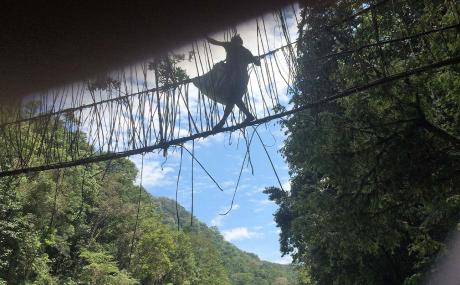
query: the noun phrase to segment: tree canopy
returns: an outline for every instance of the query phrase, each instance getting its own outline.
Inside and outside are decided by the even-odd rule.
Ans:
[[[152,197],[146,190],[134,183],[138,173],[134,163],[126,158],[107,162],[40,172],[0,179],[0,284],[117,284],[121,285],[136,284],[204,284],[208,285],[243,284],[297,284],[293,267],[261,261],[256,255],[243,252],[224,240],[217,229],[209,227],[195,219],[192,228],[188,223],[191,219],[190,214],[179,205],[180,228],[177,227],[175,202],[169,199]],[[43,144],[32,145],[30,150],[40,152],[49,139],[53,141],[50,150],[68,156],[60,147],[66,138],[60,131],[53,137],[44,136]],[[81,132],[81,139],[76,147],[82,152],[91,152],[91,147],[85,140],[85,135]],[[36,132],[39,137],[44,127],[25,124],[19,131]],[[3,155],[0,149],[0,164],[16,163],[18,158]],[[71,127],[71,123],[57,122],[56,128]],[[93,88],[103,88],[108,82],[103,82]],[[4,132],[14,136],[13,131],[4,128]]]
[[[460,70],[458,64],[375,87],[295,115],[282,122],[288,136],[282,151],[289,165],[291,177],[291,190],[286,192],[274,187],[264,190],[280,207],[274,217],[281,230],[280,238],[282,252],[293,254],[295,260],[311,279],[304,282],[314,284],[421,284],[429,272],[436,270],[435,262],[445,249],[445,239],[456,226],[460,207],[460,95]],[[374,80],[458,55],[460,51],[460,34],[456,28],[387,44],[381,42],[404,37],[459,23],[459,1],[448,0],[392,1],[361,1],[347,0],[326,4],[320,7],[303,6],[299,31],[298,79],[292,102],[297,107],[335,94],[341,90],[362,85]],[[357,17],[348,17],[364,9]],[[369,44],[376,44],[369,48],[358,48]]]

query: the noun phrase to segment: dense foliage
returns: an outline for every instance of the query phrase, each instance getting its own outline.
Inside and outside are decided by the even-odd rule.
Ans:
[[[296,114],[284,122],[288,134],[283,153],[289,165],[292,180],[290,193],[276,188],[267,188],[266,193],[281,206],[275,218],[282,231],[280,236],[282,252],[294,254],[295,261],[300,264],[312,279],[304,282],[315,284],[422,284],[428,272],[437,270],[435,260],[444,253],[446,236],[457,227],[460,204],[460,68],[458,64],[435,71],[421,74],[366,90],[349,97]],[[333,57],[320,59],[323,55],[339,52],[366,44],[407,36],[460,22],[460,6],[457,0],[384,1],[375,8],[348,20],[349,15],[378,2],[374,1],[342,0],[320,6],[303,8],[299,32],[302,39],[299,48],[298,86],[291,102],[298,106],[333,95],[338,91],[361,85],[376,79],[455,56],[460,55],[460,34],[458,28],[448,30],[409,40],[367,48]]]
[[[210,228],[195,219],[194,226],[190,227],[190,214],[179,206],[181,226],[178,231],[176,220],[175,201],[151,197],[145,190],[134,184],[138,172],[133,163],[126,159],[112,161],[0,179],[0,284],[177,284],[214,284],[218,285],[233,284],[295,284],[295,275],[291,267],[261,261],[254,255],[243,252],[224,240],[216,229]],[[53,150],[68,155],[59,147],[65,138],[62,132],[55,132]],[[81,152],[90,152],[91,148],[85,141],[85,137],[82,132],[79,143]],[[25,124],[22,131],[27,132],[44,129],[31,127]],[[46,139],[42,145],[38,144],[30,149],[38,152],[46,145]],[[1,163],[8,164],[15,163],[12,157],[2,159]],[[64,124],[55,127],[63,128]]]

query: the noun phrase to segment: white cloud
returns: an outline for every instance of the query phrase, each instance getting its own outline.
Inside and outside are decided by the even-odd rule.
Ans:
[[[275,263],[284,264],[288,264],[292,263],[292,257],[290,256],[285,256],[280,259],[276,261],[274,261]]]
[[[209,147],[215,144],[222,144],[225,140],[225,134],[223,133],[218,133],[213,135],[212,135],[196,141],[196,144],[200,147]]]
[[[167,166],[162,167],[161,162],[156,160],[150,156],[151,157],[145,156],[144,159],[142,174],[142,185],[147,189],[152,187],[169,185],[173,183],[173,179],[168,179],[167,176],[175,170],[171,167]],[[141,156],[133,156],[129,159],[134,162],[139,170],[138,176],[136,180],[136,184],[140,184],[140,176],[142,165],[142,160]]]
[[[247,197],[248,196],[252,196],[258,194],[262,194],[263,192],[264,189],[265,191],[265,186],[263,187],[252,187],[254,188],[250,191],[246,192]],[[257,202],[257,200],[253,199],[248,200],[252,202]]]
[[[236,183],[232,180],[229,180],[222,182],[221,185],[223,188],[233,188],[235,184]]]
[[[265,210],[265,208],[263,207],[260,207],[256,208],[252,211],[255,213],[259,213]]]
[[[212,219],[210,223],[212,225],[210,226],[214,226],[218,227],[222,226],[223,222],[223,220],[225,216],[221,215],[218,215],[216,216]]]
[[[285,181],[282,185],[282,186],[284,190],[285,191],[290,192],[291,188],[291,184],[289,180]]]
[[[248,228],[244,227],[239,227],[228,230],[223,230],[224,239],[230,242],[230,241],[234,241],[239,240],[256,238],[261,236],[262,234],[248,230]]]
[[[230,216],[232,212],[240,208],[240,205],[238,204],[234,204],[232,208],[232,209],[233,210],[226,215],[221,215],[219,214],[217,215],[211,220],[210,225],[212,226],[221,227],[223,224],[224,218]],[[220,213],[227,212],[228,210],[227,208],[223,208]]]
[[[274,204],[274,202],[270,200],[266,199],[262,200],[261,201],[260,199],[259,204],[264,205],[269,205]]]
[[[250,202],[263,206],[271,205],[275,203],[274,202],[268,199],[260,199],[262,200],[254,199],[249,199]]]

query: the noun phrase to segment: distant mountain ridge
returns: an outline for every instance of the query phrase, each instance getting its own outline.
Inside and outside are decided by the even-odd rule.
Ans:
[[[180,228],[198,234],[206,235],[212,239],[214,245],[219,253],[224,265],[228,272],[229,277],[232,284],[245,285],[284,285],[299,284],[297,280],[297,275],[293,265],[284,265],[261,260],[256,254],[243,251],[224,239],[216,227],[209,227],[204,223],[193,217],[193,227],[190,227],[191,221],[191,213],[187,211],[184,207],[178,204],[176,213],[176,201],[166,198],[152,196],[153,202],[157,206],[156,210],[161,217],[163,223],[177,227],[177,211],[179,218]]]

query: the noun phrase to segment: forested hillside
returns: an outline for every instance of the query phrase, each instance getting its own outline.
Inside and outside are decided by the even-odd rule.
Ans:
[[[460,200],[460,68],[458,62],[460,51],[460,2],[456,0],[362,1],[349,0],[345,1],[324,1],[324,6],[303,7],[300,26],[298,79],[292,102],[297,107],[335,95],[344,90],[357,93],[332,102],[316,105],[310,110],[295,114],[284,122],[288,135],[283,152],[291,170],[291,192],[285,192],[275,188],[265,189],[272,199],[281,207],[276,214],[276,220],[281,229],[281,249],[286,253],[293,253],[295,261],[301,265],[311,278],[310,284],[425,284],[429,274],[438,270],[436,261],[446,252],[446,236],[457,229]],[[394,80],[393,75],[406,73],[422,66],[431,66],[440,62],[451,62],[442,68],[430,69]],[[373,88],[360,88],[374,82]]]
[[[179,219],[181,226],[197,238],[201,240],[208,240],[214,246],[221,257],[224,267],[228,271],[231,284],[298,284],[297,277],[297,273],[292,265],[282,265],[260,260],[255,254],[249,253],[242,251],[232,244],[224,240],[217,228],[213,227],[209,228],[203,223],[194,219],[192,228],[190,230],[190,213],[184,209],[179,204]],[[154,202],[161,215],[163,222],[167,224],[173,224],[177,227],[176,209],[175,201],[165,198],[154,198]]]
[[[201,284],[296,284],[293,267],[261,261],[255,255],[243,252],[224,240],[216,228],[209,228],[196,219],[190,227],[190,214],[179,206],[181,226],[177,228],[175,202],[168,199],[154,198],[134,183],[138,171],[132,162],[126,159],[112,161],[0,179],[0,284]],[[43,136],[42,145],[36,144],[35,151],[41,151],[48,140],[54,140],[56,149],[51,150],[66,155],[59,147],[59,142],[65,139],[58,135],[54,137]],[[90,152],[91,148],[85,141],[85,136],[81,132],[79,151]],[[14,163],[11,158],[2,156],[0,151],[0,164]],[[43,128],[25,125],[22,131],[32,132]],[[10,133],[11,137],[21,135]],[[7,145],[13,142],[3,142]]]

